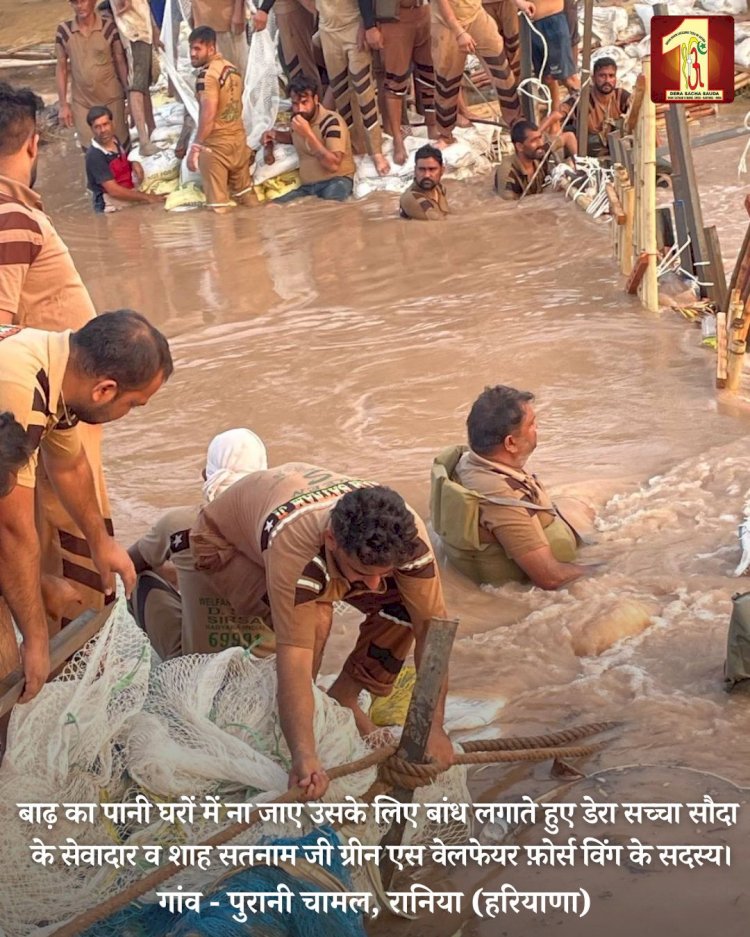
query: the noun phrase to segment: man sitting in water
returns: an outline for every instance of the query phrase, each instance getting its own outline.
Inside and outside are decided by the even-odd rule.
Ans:
[[[609,156],[608,136],[628,110],[631,94],[617,86],[617,65],[614,59],[605,56],[597,59],[593,66],[591,91],[589,99],[588,130],[588,150],[586,155],[604,159]],[[557,115],[567,119],[578,97],[571,96],[561,105]]]
[[[137,187],[143,182],[144,174],[140,163],[132,161],[115,135],[112,111],[107,106],[96,106],[88,111],[87,122],[92,132],[93,140],[85,155],[87,186],[92,193],[94,212],[114,211],[128,203],[150,203],[163,201],[164,197],[140,192]]]
[[[476,582],[496,585],[529,579],[535,585],[550,591],[565,585],[587,573],[587,567],[574,562],[579,539],[575,529],[553,504],[541,483],[523,468],[537,445],[536,415],[533,406],[534,394],[500,385],[486,389],[473,404],[467,422],[470,449],[455,447],[445,450],[435,461],[432,473],[431,502],[433,527],[441,538],[449,561]],[[591,512],[583,505],[578,501],[565,505],[566,515],[583,526],[591,520]]]
[[[494,187],[496,192],[505,200],[520,200],[523,194],[532,195],[541,194],[546,175],[546,168],[539,168],[546,152],[543,133],[535,124],[525,120],[518,120],[511,129],[511,140],[514,146],[515,154],[505,156],[496,169]]]
[[[274,163],[273,143],[293,143],[298,155],[301,186],[274,200],[277,204],[312,195],[322,199],[343,201],[352,194],[355,169],[348,127],[344,119],[337,113],[324,108],[319,101],[319,90],[317,81],[300,73],[294,76],[288,85],[293,115],[289,130],[271,129],[262,134],[266,164]]]
[[[444,171],[442,151],[429,143],[416,150],[415,159],[415,177],[413,185],[400,196],[400,214],[402,218],[432,221],[443,221],[449,212],[445,189],[441,181]]]

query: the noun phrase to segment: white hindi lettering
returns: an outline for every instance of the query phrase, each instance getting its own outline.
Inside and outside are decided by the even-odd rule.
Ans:
[[[57,810],[59,805],[55,803],[23,803],[16,805],[19,818],[23,821],[35,825],[45,825],[51,830],[57,822]]]
[[[193,825],[196,807],[195,797],[186,795],[181,795],[181,803],[160,803],[156,804],[159,814],[160,819],[171,824],[179,823],[189,825]]]
[[[195,892],[183,891],[182,886],[178,886],[174,891],[156,892],[157,896],[160,900],[159,907],[167,910],[173,914],[183,914],[186,910],[200,913],[201,905],[202,892]]]
[[[213,850],[212,846],[184,844],[174,844],[169,846],[168,855],[168,861],[176,865],[184,867],[197,867],[202,870],[206,870],[211,867],[211,857]]]
[[[290,823],[294,823],[298,828],[302,829],[302,824],[301,820],[303,809],[303,805],[299,803],[270,803],[266,804],[257,804],[256,807],[259,813],[259,818],[261,822],[279,825]]]
[[[139,794],[132,803],[114,803],[104,802],[100,804],[100,809],[105,818],[118,826],[125,826],[132,822],[140,826],[148,825],[151,821],[152,804],[144,795]]]
[[[379,864],[381,860],[382,850],[380,845],[364,845],[357,837],[349,837],[346,844],[341,844],[338,849],[340,855],[344,866],[349,866],[360,867],[367,862],[374,862]]]
[[[583,821],[588,824],[613,824],[616,820],[618,805],[610,803],[598,803],[589,795],[584,795],[581,804],[581,817]]]
[[[442,825],[446,825],[455,821],[465,825],[467,824],[469,805],[464,803],[456,803],[448,801],[446,796],[443,803],[426,803],[423,805],[426,819],[431,822]]]
[[[220,823],[220,809],[222,806],[220,798],[214,795],[206,795],[205,800],[198,805],[202,812],[202,819],[216,823]]]
[[[464,896],[462,892],[434,892],[429,887],[414,882],[408,892],[387,892],[388,898],[395,913],[414,917],[421,912],[434,913],[435,909],[448,911],[450,913],[460,913]]]
[[[373,805],[376,822],[389,824],[404,823],[410,823],[414,829],[418,826],[416,820],[420,807],[418,803],[405,804],[387,795],[379,795],[374,798]]]
[[[498,892],[485,891],[481,889],[474,893],[472,901],[473,910],[478,917],[492,919],[510,912],[517,914],[524,910],[537,914],[544,914],[549,910],[558,910],[583,917],[587,914],[590,908],[590,897],[584,889],[572,892],[519,892],[511,883],[505,883]]]
[[[536,823],[538,805],[527,795],[523,795],[521,803],[482,803],[473,805],[474,816],[478,823],[506,823],[513,827],[521,825],[532,825]]]
[[[670,824],[679,823],[682,805],[678,803],[622,803],[621,808],[626,820],[632,824],[641,824],[645,822],[664,822]]]
[[[606,838],[602,840],[592,837],[585,837],[579,845],[579,851],[582,853],[585,866],[596,865],[604,866],[611,863],[620,866],[622,854],[624,846],[613,844]]]
[[[578,805],[571,803],[545,803],[540,805],[543,815],[543,819],[545,832],[553,835],[558,833],[562,823],[566,823],[571,829],[574,827],[574,816]]]
[[[383,847],[389,860],[394,864],[399,871],[403,871],[407,867],[420,867],[424,865],[425,846],[408,845],[387,845]]]
[[[307,805],[311,821],[317,826],[324,824],[328,825],[349,823],[354,824],[359,824],[367,821],[367,812],[366,805],[359,802],[350,795],[346,795],[344,803],[331,803],[311,804]]]
[[[293,892],[286,884],[280,883],[274,892],[237,892],[231,891],[225,892],[230,904],[235,911],[231,918],[242,925],[248,921],[248,915],[259,914],[269,911],[275,911],[281,914],[290,915],[292,911],[292,902]]]
[[[98,806],[97,804],[91,803],[62,803],[65,817],[69,822],[76,824],[93,824]]]
[[[54,854],[57,850],[57,846],[46,846],[40,839],[35,837],[30,846],[32,862],[44,866],[53,864],[54,860]]]
[[[528,865],[539,866],[571,866],[575,865],[576,837],[570,837],[567,844],[555,844],[549,839],[544,837],[541,844],[531,844],[524,847]]]
[[[715,803],[710,795],[706,794],[703,798],[703,804],[685,804],[692,822],[698,825],[712,826],[719,822],[729,827],[735,825],[737,821],[737,814],[740,807],[740,803]]]

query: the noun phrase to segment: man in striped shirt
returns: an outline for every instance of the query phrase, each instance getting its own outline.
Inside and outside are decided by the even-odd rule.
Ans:
[[[50,673],[48,631],[41,591],[41,548],[35,522],[34,496],[40,451],[48,475],[83,538],[67,536],[66,545],[73,556],[90,554],[97,573],[70,561],[65,575],[111,595],[114,591],[114,573],[119,573],[129,596],[136,576],[129,556],[115,541],[98,505],[91,468],[80,439],[79,422],[101,424],[122,418],[135,406],[143,406],[171,374],[172,363],[167,340],[143,317],[127,309],[94,318],[79,331],[54,332],[0,325],[0,411],[10,411],[25,430],[32,451],[28,462],[18,473],[16,487],[0,500],[0,590],[23,637],[21,649],[26,684],[21,702],[34,698]],[[0,629],[0,663],[3,674],[15,666],[18,654],[13,630]]]

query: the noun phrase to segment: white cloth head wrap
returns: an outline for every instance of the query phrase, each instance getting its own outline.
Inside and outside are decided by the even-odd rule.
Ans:
[[[203,495],[206,502],[210,502],[237,481],[249,473],[267,469],[267,453],[262,440],[251,430],[244,428],[238,428],[223,432],[215,437],[208,446],[206,465],[206,480],[203,486]]]

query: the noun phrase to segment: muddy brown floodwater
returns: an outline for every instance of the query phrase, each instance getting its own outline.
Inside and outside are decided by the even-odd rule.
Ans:
[[[594,576],[553,594],[517,585],[482,592],[449,570],[444,574],[449,608],[461,621],[451,665],[451,691],[498,706],[492,733],[528,734],[589,720],[625,720],[605,750],[584,765],[587,772],[640,764],[661,766],[629,783],[626,800],[700,799],[711,789],[743,799],[728,782],[750,786],[747,694],[725,695],[721,679],[731,595],[746,584],[730,575],[739,558],[736,528],[750,483],[747,410],[716,398],[712,354],[700,346],[700,332],[671,311],[652,316],[624,292],[611,255],[609,224],[593,221],[554,193],[531,199],[518,208],[493,198],[488,177],[447,185],[454,214],[443,226],[398,221],[392,194],[343,205],[264,206],[223,217],[138,208],[112,216],[93,216],[83,191],[81,158],[68,143],[44,151],[39,188],[100,310],[129,306],[144,312],[171,338],[176,374],[148,407],[106,430],[107,469],[120,538],[129,543],[168,507],[197,501],[203,453],[213,434],[233,426],[249,425],[267,441],[271,463],[302,459],[390,484],[426,515],[431,458],[446,444],[463,441],[467,408],[486,384],[502,382],[533,390],[539,400],[539,447],[530,466],[551,487],[578,495],[596,505],[600,531],[582,558],[605,564]],[[467,935],[538,934],[555,925],[559,935],[615,932],[614,921],[634,921],[642,933],[661,933],[671,919],[674,933],[692,937],[720,927],[726,935],[746,933],[747,862],[717,875],[700,872],[633,875],[619,870],[593,891],[599,931],[563,915],[464,925]],[[718,226],[727,267],[733,263],[746,222],[735,166],[745,141],[734,141],[695,151],[706,223]],[[535,795],[554,785],[545,766],[529,771],[489,768],[477,774],[472,785],[480,799],[524,790]],[[397,925],[403,935],[453,935],[461,923],[455,917]],[[346,618],[337,621],[324,671],[339,663],[355,626]],[[546,872],[546,887],[559,887],[570,874]],[[684,766],[724,776],[724,781],[666,766]],[[496,874],[521,886],[524,876]],[[723,120],[741,120],[738,105]]]

